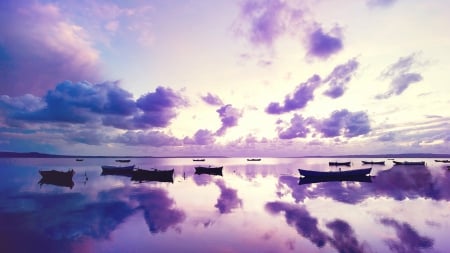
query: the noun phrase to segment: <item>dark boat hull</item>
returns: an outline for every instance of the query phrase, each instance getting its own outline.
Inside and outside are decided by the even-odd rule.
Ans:
[[[126,159],[119,159],[114,161],[122,163],[127,163],[131,161],[132,160]]]
[[[102,168],[102,173],[110,175],[117,174],[122,175],[120,174],[132,173],[135,167],[135,165],[125,166],[115,166],[103,165]]]
[[[351,162],[329,162],[329,166],[351,166]]]
[[[67,187],[71,188],[75,185],[72,179],[75,172],[72,170],[65,172],[53,170],[49,170],[51,171],[39,171],[39,172],[42,177],[40,181],[38,182],[40,185],[47,184],[58,186]]]
[[[316,183],[327,182],[345,182],[343,181],[350,182],[366,182],[371,183],[372,181],[372,177],[370,176],[363,175],[361,176],[350,176],[330,177],[304,177],[300,178],[299,183],[299,185],[306,184]]]
[[[197,166],[199,167],[195,167],[195,174],[205,174],[214,175],[218,175],[222,176],[222,172],[223,166],[219,167],[207,167]]]
[[[394,165],[425,165],[425,162],[423,161],[415,162],[411,162],[405,161],[403,162],[393,161]]]
[[[253,159],[247,159],[247,161],[261,161],[261,158],[255,158]]]
[[[385,165],[385,161],[362,161],[363,164],[380,165]]]
[[[193,161],[198,162],[202,162],[206,160],[204,159],[193,159]]]
[[[365,169],[361,169],[342,171],[333,171],[329,172],[319,171],[315,171],[299,169],[299,172],[301,176],[305,177],[326,178],[336,178],[349,177],[353,177],[366,176],[370,174],[372,168],[363,168]]]
[[[151,181],[168,182],[172,182],[173,184],[173,179],[174,169],[170,170],[148,170],[138,169],[133,172],[133,174],[131,180],[133,181],[137,181],[141,182],[146,181]]]

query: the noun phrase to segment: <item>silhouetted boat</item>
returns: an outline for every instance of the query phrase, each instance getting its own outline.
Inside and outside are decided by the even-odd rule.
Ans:
[[[75,160],[77,161],[83,161],[84,159],[79,158],[77,159]]]
[[[132,160],[126,159],[118,159],[114,161],[122,163],[127,163],[131,161]]]
[[[131,173],[134,169],[135,165],[125,166],[117,166],[103,165],[102,167],[101,165],[102,171],[102,173],[105,173],[110,175],[115,174]]]
[[[201,161],[205,161],[205,159],[193,159],[193,161],[197,161],[197,162]]]
[[[435,162],[449,163],[450,163],[450,160],[435,160]]]
[[[141,182],[146,181],[151,181],[168,182],[172,182],[173,184],[173,179],[174,169],[170,170],[160,170],[156,169],[150,170],[136,169],[133,173],[131,180],[133,181],[137,181]]]
[[[247,158],[247,161],[261,161],[261,158]]]
[[[363,164],[369,164],[380,165],[384,165],[385,163],[385,161],[362,161]]]
[[[394,165],[425,165],[425,161],[421,161],[413,162],[407,161],[401,162],[397,161],[393,161]]]
[[[316,171],[300,169],[299,170],[300,175],[304,177],[326,178],[335,178],[337,179],[342,178],[355,177],[366,176],[370,174],[372,168],[363,168],[365,169],[360,169],[341,171],[342,170],[336,171]]]
[[[42,177],[40,181],[38,182],[42,187],[42,184],[48,184],[72,188],[74,185],[74,183],[72,179],[75,173],[73,169],[71,169],[67,171],[66,172],[54,170],[44,171],[40,170],[39,172]]]
[[[340,182],[344,181],[353,182],[372,182],[372,177],[370,176],[363,175],[357,176],[359,175],[355,176],[349,176],[329,177],[301,177],[299,181],[299,185],[306,184],[316,183],[327,182]]]
[[[329,162],[329,166],[351,166],[351,162]]]
[[[195,167],[195,174],[203,174],[218,175],[222,176],[222,172],[223,166],[217,167],[212,167],[199,166]]]

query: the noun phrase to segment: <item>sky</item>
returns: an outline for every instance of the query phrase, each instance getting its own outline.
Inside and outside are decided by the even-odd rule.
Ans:
[[[335,1],[313,0],[242,0],[220,1],[186,0],[132,0],[128,1],[72,0],[62,1],[40,0],[5,0],[0,2],[0,150],[7,151],[84,155],[207,156],[290,156],[407,153],[449,153],[450,149],[450,58],[449,1],[391,0],[355,0]]]

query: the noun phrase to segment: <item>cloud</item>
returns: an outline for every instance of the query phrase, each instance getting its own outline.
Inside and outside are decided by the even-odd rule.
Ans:
[[[320,76],[316,75],[311,76],[306,82],[299,84],[296,89],[292,95],[287,95],[282,106],[277,102],[271,102],[268,106],[265,111],[270,114],[280,114],[285,113],[290,111],[304,108],[308,102],[314,99],[314,92],[316,88],[320,85],[321,81]]]
[[[216,135],[221,136],[225,134],[227,129],[231,127],[237,126],[239,118],[243,115],[242,114],[238,109],[234,108],[233,108],[231,104],[227,104],[218,109],[216,112],[218,112],[221,119],[222,125],[216,132]]]
[[[319,132],[325,137],[332,137],[343,136],[351,138],[361,135],[367,134],[371,129],[369,119],[366,113],[361,111],[352,113],[345,109],[334,111],[328,119],[318,120],[314,121],[314,126],[318,132]]]
[[[399,240],[391,239],[384,240],[391,250],[395,252],[402,253],[408,252],[409,253],[419,253],[423,250],[432,248],[434,243],[433,239],[425,236],[420,236],[417,231],[412,228],[408,223],[400,223],[396,220],[387,218],[380,219],[382,224],[393,227],[396,231],[397,236]]]
[[[340,252],[351,252],[358,253],[371,252],[366,250],[364,246],[359,243],[355,235],[353,230],[348,223],[339,219],[337,219],[325,225],[333,231],[333,237],[329,238],[329,242]]]
[[[203,96],[201,97],[204,102],[210,105],[219,106],[223,105],[223,103],[221,99],[219,97],[208,92],[209,93],[205,96]]]
[[[346,88],[345,86],[350,82],[353,75],[359,65],[358,61],[354,58],[346,63],[336,66],[332,72],[323,80],[323,83],[328,83],[329,89],[324,92],[324,94],[332,98],[337,98],[343,95]]]
[[[192,138],[186,137],[184,138],[183,142],[184,144],[197,145],[210,145],[214,143],[215,142],[215,138],[214,133],[213,133],[210,131],[205,129],[201,129],[197,131]]]
[[[15,1],[8,0],[0,2],[0,15],[2,19],[0,23],[0,33],[2,37],[0,44],[0,84],[0,95],[18,96],[28,93],[35,95],[42,95],[49,89],[62,80],[98,80],[100,75],[99,66],[99,52],[93,47],[91,39],[83,28],[73,23],[64,16],[57,5],[49,3],[40,3],[36,1]]]
[[[159,131],[147,131],[149,132],[141,131],[127,131],[127,132],[119,136],[112,141],[130,146],[134,146],[138,145],[158,147],[167,146],[181,146],[183,141],[176,138]]]
[[[366,2],[369,7],[385,7],[393,5],[397,0],[367,0]]]
[[[410,70],[415,63],[416,54],[412,54],[406,57],[402,57],[395,63],[390,66],[384,71],[380,75],[381,80],[387,79],[391,79],[389,90],[383,94],[379,94],[374,98],[379,99],[386,99],[392,96],[401,94],[413,83],[420,82],[423,78],[420,73],[410,72]]]
[[[285,129],[279,128],[278,131],[278,135],[280,139],[305,138],[310,131],[307,127],[308,124],[310,124],[308,120],[303,119],[302,115],[294,114],[293,118],[291,119],[289,127]]]
[[[308,35],[308,48],[307,53],[309,56],[313,56],[319,58],[325,59],[329,58],[333,54],[339,52],[343,47],[342,39],[340,33],[340,29],[336,28],[332,29],[329,33],[326,33],[319,27],[312,32]]]
[[[216,182],[216,185],[220,188],[221,192],[220,196],[215,206],[216,207],[218,208],[221,214],[229,213],[234,209],[242,206],[242,200],[238,198],[236,189],[227,188],[223,180],[220,180]]]

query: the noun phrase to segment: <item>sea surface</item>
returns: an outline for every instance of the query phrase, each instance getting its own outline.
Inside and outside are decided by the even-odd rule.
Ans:
[[[429,159],[410,158],[395,160],[426,161],[426,166],[394,166],[392,160],[369,158],[263,158],[258,162],[250,162],[243,158],[208,158],[203,162],[195,162],[190,158],[131,158],[131,163],[142,169],[174,169],[173,182],[133,181],[128,176],[102,175],[101,165],[118,165],[113,158],[86,158],[82,162],[71,158],[1,158],[0,163],[0,252],[221,252],[225,253],[242,252],[340,252],[344,253],[357,252],[409,252],[450,252],[450,172],[445,164]],[[301,180],[298,169],[335,171],[340,168],[327,166],[329,161],[352,161],[352,167],[340,166],[341,170],[372,167],[370,182],[349,181],[311,182]],[[40,184],[39,170],[66,170],[74,169],[73,185]],[[222,175],[194,174],[196,165],[224,166]],[[361,160],[385,160],[385,165],[362,165]]]

